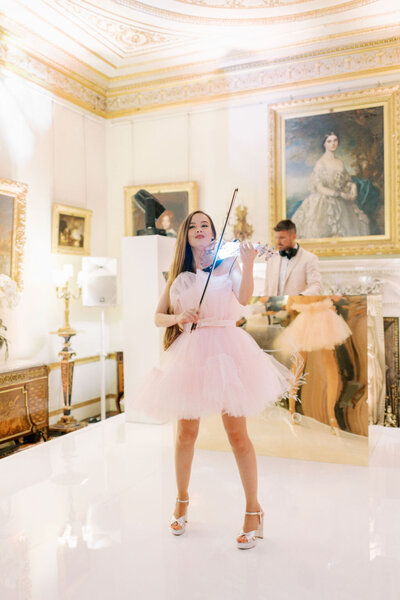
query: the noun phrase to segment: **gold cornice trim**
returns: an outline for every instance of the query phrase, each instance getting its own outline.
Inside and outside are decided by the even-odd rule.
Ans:
[[[262,61],[237,65],[217,70],[213,73],[179,75],[134,85],[99,91],[99,88],[86,86],[83,79],[60,70],[17,48],[17,52],[8,50],[12,44],[0,39],[1,64],[10,70],[61,97],[95,114],[108,119],[161,109],[203,104],[243,96],[258,95],[267,89],[277,91],[319,84],[391,73],[400,70],[400,37],[396,36],[385,40],[373,41],[310,52],[266,62]],[[7,60],[10,54],[16,65]],[[27,72],[31,60],[32,72]]]
[[[213,94],[210,89],[216,77],[203,78],[208,91],[204,96],[188,97],[188,86],[185,82],[181,86],[177,86],[178,90],[176,96],[181,98],[174,102],[167,86],[148,90],[134,90],[139,104],[143,96],[147,91],[163,97],[164,91],[169,95],[169,101],[143,104],[120,109],[112,109],[111,103],[114,97],[108,96],[106,119],[121,117],[149,111],[182,106],[205,104],[214,101],[221,101],[244,96],[258,95],[267,89],[274,92],[288,90],[292,90],[294,85],[298,88],[306,88],[313,85],[358,79],[372,76],[378,74],[383,76],[392,72],[400,72],[400,59],[393,65],[384,65],[374,68],[362,68],[356,71],[350,71],[342,73],[336,72],[330,72],[325,76],[320,76],[313,78],[288,80],[282,83],[275,84],[270,79],[257,85],[253,85],[247,89],[235,89],[227,92],[217,91]],[[268,79],[268,71],[263,78],[262,73],[258,75],[260,79]],[[226,78],[228,88],[230,83],[229,78]],[[197,86],[199,81],[194,81],[193,86]],[[250,70],[250,76],[254,74]]]
[[[3,56],[0,60],[0,65],[12,72],[33,83],[72,103],[100,116],[105,117],[105,94],[89,87],[69,74],[57,69],[48,63],[45,63],[31,54],[16,47],[18,51],[22,54],[21,61],[23,67],[7,60],[9,47],[5,41],[0,38],[0,52]],[[38,68],[40,75],[36,75],[28,71],[25,63],[27,58],[33,63],[37,63],[43,68]],[[62,77],[65,84],[69,83],[71,91],[67,92],[62,86]],[[46,74],[58,83],[51,83],[45,79]],[[85,94],[93,99],[91,102],[82,98]],[[100,108],[103,104],[104,108]]]
[[[90,112],[100,117],[106,118],[106,111],[95,108],[89,103],[78,98],[74,95],[64,92],[54,85],[48,84],[36,77],[26,73],[27,72],[14,65],[0,59],[0,65],[12,72],[33,83],[47,90],[56,96]]]
[[[212,78],[225,78],[231,74],[255,71],[276,66],[290,65],[294,63],[310,61],[314,59],[332,58],[340,56],[351,56],[352,54],[365,53],[373,49],[376,51],[392,48],[400,48],[400,36],[385,40],[379,43],[367,42],[361,46],[354,45],[348,46],[343,46],[330,50],[328,47],[320,51],[314,51],[286,57],[278,58],[273,60],[239,64],[217,69],[213,72],[199,74],[193,73],[182,75],[177,75],[172,77],[148,81],[121,87],[109,88],[105,93],[107,98],[117,97],[128,93],[139,92],[149,89],[162,89],[170,85],[171,83],[185,85],[192,81],[206,81]]]
[[[195,99],[189,99],[165,104],[153,105],[136,108],[131,108],[106,114],[106,120],[120,118],[132,115],[158,111],[159,110],[182,108],[190,106],[199,106],[207,104],[211,102],[222,102],[231,100],[234,98],[258,96],[266,90],[264,89],[253,89],[249,90],[236,91],[233,93],[222,94],[217,96]],[[372,69],[367,72],[352,73],[336,75],[334,81],[337,82],[349,80],[355,80],[378,74],[383,75],[395,71],[400,72],[400,66]],[[310,79],[295,83],[297,89],[303,89],[316,84],[322,85],[326,83],[332,83],[332,77],[328,76],[320,79]],[[294,82],[288,82],[288,83],[277,85],[273,87],[268,87],[268,90],[273,90],[274,92],[289,91],[293,89]]]
[[[95,93],[104,94],[106,89],[73,71],[67,69],[58,63],[50,60],[39,52],[34,53],[23,45],[19,43],[19,39],[17,37],[5,30],[0,25],[0,45],[2,40],[5,41],[21,52],[27,55],[31,60],[40,62],[42,64],[63,76],[73,80],[89,89]],[[82,64],[86,66],[82,61],[78,61]]]
[[[276,58],[271,60],[263,59],[259,60],[257,64],[263,66],[287,62],[304,57],[312,57],[341,51],[345,52],[352,49],[367,50],[372,47],[384,46],[385,47],[394,42],[400,43],[400,36],[397,35],[390,38],[375,40],[344,45],[334,48],[324,48],[320,50],[312,50],[308,52]],[[341,39],[358,35],[363,35],[395,29],[400,31],[400,23],[391,25],[367,28],[336,34],[331,34],[318,38],[314,38],[310,39],[305,42],[298,42],[290,44],[274,49],[276,51],[289,50],[295,48],[309,46],[313,44],[327,42],[336,39]],[[113,77],[103,76],[107,79],[108,83],[152,76],[158,73],[164,73],[171,72],[177,69],[176,65],[163,68],[145,71],[141,71],[136,74],[122,75]],[[252,58],[252,63],[242,63],[224,69],[238,69],[253,63],[257,60],[257,56],[264,55],[266,51],[261,49],[260,51],[253,51],[248,53],[249,58]],[[213,58],[208,60],[193,62],[182,66],[181,68],[187,70],[206,65],[216,65],[217,61]],[[175,76],[178,78],[185,78],[197,75],[192,75],[187,75]],[[128,65],[123,68],[133,68],[134,65]],[[236,58],[241,59],[239,52]],[[196,54],[194,51],[188,54]],[[174,80],[172,76],[169,80]],[[158,62],[155,60],[149,62]]]
[[[203,17],[197,17],[151,6],[136,0],[115,0],[116,3],[129,8],[133,8],[145,14],[151,14],[161,18],[176,22],[208,25],[211,24],[222,26],[233,26],[242,27],[250,24],[265,25],[302,21],[308,19],[319,18],[346,11],[353,10],[360,7],[367,6],[376,2],[376,0],[350,0],[339,5],[316,9],[298,14],[293,14],[281,16],[272,16],[257,18],[238,19]]]

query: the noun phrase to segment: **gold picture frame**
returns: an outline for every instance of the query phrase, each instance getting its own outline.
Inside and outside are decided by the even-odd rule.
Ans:
[[[342,93],[271,105],[269,109],[270,203],[271,240],[273,237],[273,227],[282,219],[290,218],[303,224],[302,235],[298,228],[298,238],[302,246],[320,256],[340,256],[380,254],[396,254],[400,252],[400,204],[398,200],[400,154],[399,133],[399,86],[394,86]],[[324,179],[319,178],[321,161],[322,156],[326,151],[326,146],[322,146],[324,130],[328,135],[331,131],[339,138],[335,165],[341,165],[337,181],[348,187],[331,191],[323,187]],[[329,230],[322,208],[330,203],[328,193],[334,197],[335,193],[343,199],[352,197],[352,205],[342,203],[344,217],[336,217],[339,224]]]
[[[125,220],[125,236],[136,236],[136,231],[142,229],[145,225],[144,214],[135,204],[133,197],[140,189],[144,189],[155,196],[166,209],[156,222],[157,227],[166,229],[168,235],[175,237],[180,225],[189,213],[198,208],[198,187],[197,182],[193,181],[184,182],[128,186],[124,188]],[[168,223],[163,222],[168,216]]]
[[[19,291],[23,291],[23,266],[25,239],[26,200],[28,189],[28,185],[23,183],[0,178],[0,272],[7,275],[17,283],[17,287]]]
[[[54,203],[52,210],[52,252],[64,254],[90,255],[90,239],[92,210],[86,209]]]

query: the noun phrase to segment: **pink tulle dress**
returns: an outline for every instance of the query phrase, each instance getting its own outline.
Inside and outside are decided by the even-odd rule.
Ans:
[[[292,303],[290,309],[299,313],[283,332],[278,341],[279,345],[290,350],[311,351],[316,351],[324,349],[333,349],[337,346],[342,344],[353,334],[344,319],[336,313],[332,300],[328,297],[312,302],[307,302],[310,297],[305,297],[302,302]]]
[[[164,353],[161,367],[153,370],[146,376],[139,388],[134,407],[142,414],[159,420],[194,419],[217,413],[226,413],[234,417],[255,415],[269,405],[273,405],[289,388],[289,370],[263,351],[249,334],[235,325],[240,316],[240,305],[232,290],[232,281],[229,274],[219,275],[213,274],[200,310],[197,328],[190,333],[191,324],[186,324],[182,333]],[[198,269],[197,273],[183,272],[174,281],[170,290],[171,305],[175,314],[197,307],[208,274]]]

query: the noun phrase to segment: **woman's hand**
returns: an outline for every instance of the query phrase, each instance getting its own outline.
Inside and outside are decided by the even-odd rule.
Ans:
[[[354,198],[351,193],[342,192],[340,195],[345,201],[349,201],[349,202],[354,200]]]
[[[253,268],[254,261],[258,253],[258,252],[251,243],[247,242],[242,242],[240,246],[240,256],[244,270]]]
[[[350,182],[345,188],[346,191],[342,192],[341,195],[344,200],[351,202],[356,200],[358,194],[356,185],[354,182]]]
[[[179,325],[183,325],[187,323],[197,323],[198,319],[198,313],[199,313],[198,309],[189,309],[177,315],[177,324]]]

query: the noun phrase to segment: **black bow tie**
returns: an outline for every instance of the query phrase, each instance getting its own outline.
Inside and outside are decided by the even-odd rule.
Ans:
[[[297,252],[298,252],[299,246],[295,246],[297,247],[286,249],[288,250],[283,250],[279,251],[279,253],[281,257],[285,257],[286,256],[289,260],[295,256],[296,256]]]

